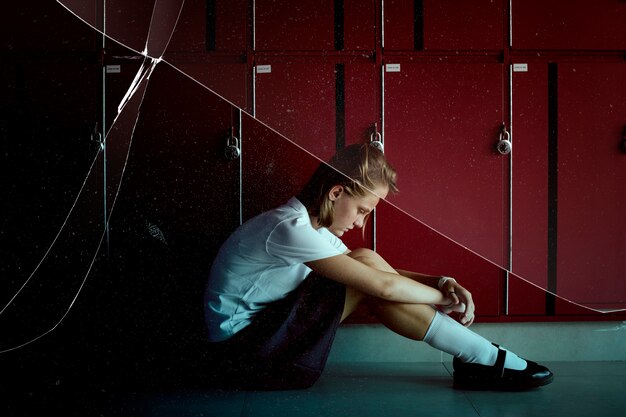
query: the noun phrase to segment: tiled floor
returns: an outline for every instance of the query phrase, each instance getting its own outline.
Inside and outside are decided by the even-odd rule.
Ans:
[[[451,366],[446,363],[371,363],[330,363],[324,374],[315,386],[307,390],[275,392],[232,392],[209,390],[114,395],[106,410],[94,410],[94,415],[139,416],[224,416],[295,416],[299,417],[316,416],[366,417],[395,416],[492,416],[497,417],[516,416],[582,416],[626,416],[626,362],[561,362],[545,363],[555,374],[555,380],[551,385],[531,391],[517,393],[495,392],[467,392],[452,389]]]

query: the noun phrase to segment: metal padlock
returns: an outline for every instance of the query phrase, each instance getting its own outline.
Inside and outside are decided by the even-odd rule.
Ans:
[[[382,136],[380,132],[376,131],[371,133],[370,138],[370,145],[373,146],[379,150],[383,153],[384,153],[384,145],[382,141]]]
[[[506,131],[505,127],[503,125],[500,135],[499,141],[496,147],[497,151],[501,154],[503,155],[507,155],[511,153],[512,149],[512,143],[510,140],[510,133]]]
[[[227,141],[227,146],[225,150],[225,155],[227,159],[232,160],[238,159],[241,155],[241,151],[239,147],[239,143],[238,139],[234,136],[230,136]]]

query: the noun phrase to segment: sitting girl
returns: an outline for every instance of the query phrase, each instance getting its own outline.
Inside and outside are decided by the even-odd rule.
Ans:
[[[205,313],[211,349],[214,376],[221,386],[248,389],[297,389],[311,387],[321,374],[339,324],[365,300],[372,305],[378,319],[391,330],[410,339],[422,341],[454,356],[454,387],[466,389],[493,389],[522,390],[549,384],[554,376],[548,369],[497,346],[468,329],[474,319],[474,305],[471,293],[452,278],[428,275],[395,269],[374,251],[367,249],[349,250],[340,239],[350,229],[363,227],[380,199],[396,191],[396,171],[388,164],[382,152],[372,146],[356,144],[341,150],[326,164],[322,163],[299,195],[281,206],[250,219],[236,230],[222,246],[213,264],[205,293]],[[445,314],[458,310],[460,323]]]

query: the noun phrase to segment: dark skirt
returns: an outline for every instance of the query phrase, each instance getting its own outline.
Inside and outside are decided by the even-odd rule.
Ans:
[[[285,298],[270,304],[254,317],[252,323],[224,342],[210,343],[211,357],[211,382],[216,386],[231,389],[262,390],[281,390],[309,388],[317,381],[323,370],[342,315],[345,299],[345,285],[312,273],[300,286]]]

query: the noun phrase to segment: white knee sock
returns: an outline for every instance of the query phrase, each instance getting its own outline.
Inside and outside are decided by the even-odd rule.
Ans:
[[[433,347],[443,351],[459,358],[464,362],[469,363],[476,363],[490,366],[495,364],[499,350],[486,339],[463,326],[445,314],[437,312],[423,340]],[[518,370],[522,370],[526,368],[527,364],[525,360],[519,357],[512,352],[507,351],[504,367],[509,369]]]

